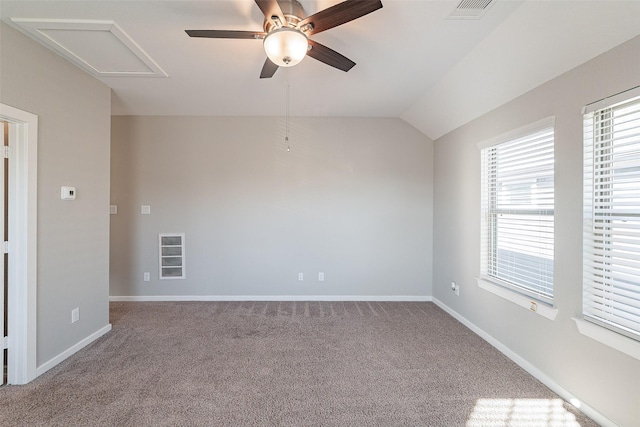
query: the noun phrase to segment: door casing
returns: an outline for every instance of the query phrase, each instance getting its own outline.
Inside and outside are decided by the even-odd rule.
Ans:
[[[8,343],[9,351],[8,364],[8,384],[26,384],[36,377],[37,368],[36,351],[37,337],[36,333],[37,251],[37,155],[38,117],[28,112],[0,103],[0,119],[8,123],[9,129],[9,168],[8,175],[9,181],[8,218],[9,232],[8,319],[9,326]]]

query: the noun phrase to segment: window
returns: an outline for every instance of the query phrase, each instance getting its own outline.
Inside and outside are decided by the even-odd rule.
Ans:
[[[160,279],[185,279],[184,247],[184,234],[159,234],[160,256]]]
[[[583,248],[583,317],[587,320],[640,341],[640,90],[622,95],[626,100],[620,101],[621,95],[600,102],[586,108],[584,118],[584,225]]]
[[[537,300],[553,304],[554,221],[554,118],[549,118],[491,142],[481,145],[482,191],[481,277]]]

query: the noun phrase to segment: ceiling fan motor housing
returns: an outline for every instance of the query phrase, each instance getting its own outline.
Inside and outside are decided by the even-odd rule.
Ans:
[[[297,28],[299,22],[307,16],[302,5],[296,0],[279,0],[277,1],[287,22],[282,23],[278,17],[265,17],[264,26],[264,31],[268,33],[281,27]]]

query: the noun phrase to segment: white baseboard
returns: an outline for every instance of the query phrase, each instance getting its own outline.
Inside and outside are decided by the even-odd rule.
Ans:
[[[386,295],[382,296],[360,295],[151,295],[149,296],[110,296],[110,301],[206,301],[367,301],[410,302],[432,302],[432,296],[406,296]]]
[[[90,335],[66,350],[44,363],[36,368],[36,377],[39,376],[60,363],[72,355],[107,333],[111,330],[112,326],[109,324]]]
[[[535,378],[541,382],[563,399],[573,405],[580,411],[603,427],[620,427],[597,410],[581,401],[575,396],[525,359],[507,347],[502,343],[436,298],[432,298],[434,303],[464,325],[482,338],[518,365]]]

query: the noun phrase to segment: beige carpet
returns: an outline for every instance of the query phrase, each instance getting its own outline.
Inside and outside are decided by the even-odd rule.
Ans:
[[[0,425],[122,426],[191,425],[228,426],[474,426],[567,427],[596,425],[461,324],[431,303],[317,302],[130,302],[111,304],[111,332],[26,386],[8,386],[0,390]]]

